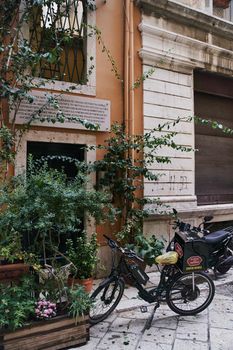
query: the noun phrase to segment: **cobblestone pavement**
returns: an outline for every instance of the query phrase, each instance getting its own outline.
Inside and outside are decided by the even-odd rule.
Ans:
[[[179,316],[170,310],[166,304],[162,305],[156,312],[151,328],[143,332],[142,331],[148,317],[153,306],[148,307],[148,313],[141,313],[139,306],[147,304],[144,301],[137,298],[137,291],[131,287],[125,290],[125,294],[116,311],[107,319],[103,322],[91,328],[90,333],[90,341],[85,345],[76,349],[89,350],[151,350],[233,350],[233,270],[224,277],[215,281],[216,291],[215,298],[209,307],[198,315],[189,317]],[[150,279],[154,284],[158,278],[158,273],[150,273]]]

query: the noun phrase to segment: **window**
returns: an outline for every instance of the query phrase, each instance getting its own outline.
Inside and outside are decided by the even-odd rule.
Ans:
[[[233,157],[233,140],[231,135],[228,135],[217,129],[197,124],[195,128],[195,146],[198,150],[195,154],[195,185],[198,205],[214,204],[233,203]],[[233,79],[211,73],[196,71],[194,74],[194,103],[195,115],[199,116],[206,119],[216,120],[223,125],[233,129],[233,119],[232,115],[233,105]]]
[[[59,143],[49,142],[42,142],[28,141],[27,144],[27,156],[32,155],[34,159],[39,159],[44,156],[63,156],[67,157],[74,158],[80,161],[85,161],[85,156],[84,145],[78,144]],[[77,169],[74,163],[67,161],[63,161],[57,158],[48,160],[48,167],[59,170],[63,169],[65,173],[70,180],[77,175]],[[59,247],[59,252],[65,253],[65,243],[67,238],[75,239],[76,233],[67,232],[66,234],[61,234],[59,238],[60,242]],[[23,246],[27,249],[32,243],[34,239],[35,235],[34,229],[28,233],[24,235],[23,240]],[[84,212],[83,214],[83,218],[81,223],[79,227],[80,231],[84,229]],[[49,251],[46,256],[50,257]]]
[[[232,21],[233,19],[233,10],[232,1],[230,0],[213,0],[213,15],[229,21]]]
[[[211,15],[222,18],[223,19],[229,21],[233,21],[233,7],[232,0],[173,0],[179,2],[182,4],[197,10],[202,11]]]
[[[40,159],[41,157],[54,156],[54,158],[48,159],[48,163],[49,167],[55,169],[59,170],[63,169],[63,170],[69,179],[74,178],[77,174],[77,169],[74,162],[64,161],[61,160],[55,157],[57,156],[62,156],[67,157],[81,161],[84,161],[85,157],[84,150],[84,145],[76,144],[59,143],[49,142],[42,142],[29,141],[27,144],[27,155],[31,154],[33,157],[33,159]]]
[[[86,84],[87,62],[87,49],[86,45],[87,35],[87,9],[86,0],[66,0],[61,2],[45,1],[42,4],[38,3],[33,7],[30,20],[29,39],[31,46],[38,52],[50,52],[48,61],[41,61],[33,75],[42,78],[51,79],[82,84]]]

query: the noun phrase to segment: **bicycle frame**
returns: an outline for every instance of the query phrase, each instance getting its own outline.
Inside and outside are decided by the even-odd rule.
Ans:
[[[130,278],[131,283],[138,291],[138,295],[145,301],[149,303],[155,303],[152,312],[145,325],[147,330],[150,326],[156,309],[160,306],[160,302],[166,301],[171,310],[182,315],[192,315],[203,311],[211,302],[213,298],[215,289],[212,280],[206,275],[200,272],[184,273],[174,264],[164,266],[160,271],[160,279],[157,286],[148,289],[144,287],[149,279],[148,275],[144,271],[140,269],[139,264],[144,261],[133,251],[129,249],[120,247],[116,242],[106,236],[109,245],[112,250],[112,269],[109,277],[102,282],[92,294],[93,302],[96,300],[96,305],[94,302],[93,312],[90,316],[90,321],[92,325],[104,320],[116,307],[122,298],[124,290],[125,279]],[[204,299],[201,297],[201,304],[195,301],[201,293],[196,283],[195,274],[199,274],[199,283],[205,283],[204,294]],[[116,250],[122,253],[116,261]],[[143,313],[146,308],[142,306],[141,310]],[[194,302],[190,308],[189,302]],[[185,306],[188,302],[188,307]]]
[[[138,291],[138,295],[144,300],[149,303],[159,302],[163,300],[162,294],[167,291],[167,289],[175,274],[178,272],[178,268],[174,265],[166,265],[160,272],[160,277],[159,284],[155,287],[148,289],[145,288],[142,283],[138,282],[131,272],[127,263],[127,259],[122,255],[116,267],[114,260],[113,261],[112,270],[107,280],[104,281],[107,286],[109,280],[113,281],[117,279],[124,279],[124,276],[129,277],[132,281],[134,286]]]

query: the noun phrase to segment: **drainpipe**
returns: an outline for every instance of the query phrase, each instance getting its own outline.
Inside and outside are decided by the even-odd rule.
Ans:
[[[133,135],[135,131],[134,128],[134,91],[133,87],[134,81],[134,5],[133,0],[130,0],[130,22],[129,26],[130,30],[129,37],[129,89],[128,87],[129,95],[129,135]],[[132,157],[134,161],[134,152],[132,152]]]
[[[125,21],[124,44],[124,114],[125,132],[129,137],[133,135],[135,131],[134,128],[134,89],[132,88],[134,83],[134,5],[133,0],[125,0],[124,4],[125,8]],[[131,158],[134,165],[134,151],[129,149],[129,153],[127,156]],[[131,205],[134,206],[133,202]]]
[[[123,121],[125,125],[125,131],[127,135],[129,132],[129,93],[128,95],[129,87],[129,36],[130,16],[130,0],[124,0],[125,13],[124,20],[124,117],[123,115],[124,120]]]
[[[124,45],[124,121],[126,129],[126,133],[130,135],[134,135],[134,89],[132,89],[134,82],[134,23],[133,19],[134,13],[134,5],[133,0],[125,0],[125,22]]]

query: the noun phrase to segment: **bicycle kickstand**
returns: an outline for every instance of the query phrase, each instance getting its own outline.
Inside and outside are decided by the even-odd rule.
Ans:
[[[154,316],[155,313],[157,309],[160,305],[159,302],[157,302],[154,307],[150,315],[147,320],[145,325],[142,331],[142,333],[146,330],[150,329]]]

